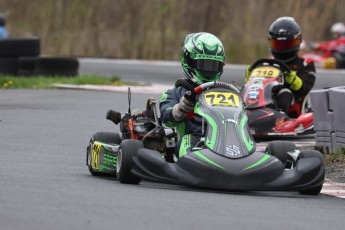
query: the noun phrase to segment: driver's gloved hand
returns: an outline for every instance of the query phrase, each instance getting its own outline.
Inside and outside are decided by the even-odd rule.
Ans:
[[[189,100],[184,96],[183,96],[178,104],[175,105],[172,110],[172,114],[175,120],[178,122],[183,120],[188,112],[190,112],[194,110],[194,107],[195,103]]]
[[[251,71],[252,71],[252,68],[250,64],[245,71],[245,83],[247,83],[249,79]]]
[[[302,87],[303,83],[301,79],[297,76],[296,71],[288,71],[284,72],[284,74],[286,83],[288,83],[289,84],[291,89],[295,91],[299,90]]]

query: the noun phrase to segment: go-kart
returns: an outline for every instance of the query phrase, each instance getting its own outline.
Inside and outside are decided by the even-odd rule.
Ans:
[[[277,136],[285,135],[286,136],[294,136],[298,135],[309,134],[313,132],[313,114],[311,111],[309,94],[300,101],[296,101],[290,107],[288,114],[286,114],[279,109],[276,103],[277,92],[284,87],[284,72],[290,70],[286,64],[275,59],[260,59],[252,65],[252,70],[248,82],[244,85],[242,93],[244,102],[246,106],[251,133],[254,137]]]
[[[308,53],[305,53],[301,55],[303,58],[311,60],[316,63],[315,64],[316,66],[326,68],[334,68],[341,69],[345,68],[345,37],[339,37],[339,38],[329,41],[322,42],[318,43],[311,43],[310,46],[312,52]]]
[[[194,112],[202,117],[202,127],[204,131],[201,139],[188,135],[183,136],[179,150],[179,157],[176,161],[170,162],[165,159],[159,151],[147,148],[142,141],[133,139],[125,139],[120,144],[117,157],[117,175],[120,183],[137,184],[143,179],[159,182],[177,184],[200,188],[240,191],[257,191],[261,190],[280,191],[298,191],[302,194],[317,195],[321,190],[324,180],[325,170],[320,152],[313,150],[307,150],[301,151],[297,149],[294,143],[285,141],[270,141],[264,153],[256,151],[256,145],[250,133],[244,104],[238,89],[230,84],[219,82],[208,82],[195,88],[196,102]]]
[[[176,134],[175,130],[167,127],[163,127],[158,119],[156,107],[156,102],[154,98],[150,98],[147,100],[146,109],[139,113],[136,111],[131,112],[131,92],[129,87],[128,92],[128,98],[129,106],[128,111],[122,117],[121,113],[113,110],[107,110],[106,119],[112,121],[115,125],[119,125],[120,127],[121,134],[116,132],[98,132],[93,134],[87,147],[86,160],[86,164],[90,172],[94,176],[110,176],[117,177],[117,172],[118,152],[121,143],[128,139],[133,140],[137,140],[143,147],[158,151],[165,160],[170,162],[173,161],[173,153],[176,141]],[[135,148],[136,144],[134,142],[133,146],[128,146],[128,150]]]

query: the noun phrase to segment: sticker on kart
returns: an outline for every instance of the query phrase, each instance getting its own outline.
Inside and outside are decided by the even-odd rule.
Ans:
[[[98,142],[94,142],[92,145],[92,152],[91,165],[93,169],[99,169],[99,158],[100,152],[102,145],[102,144]]]
[[[227,92],[210,92],[205,94],[205,99],[207,104],[211,106],[220,106],[235,107],[239,107],[240,105],[240,101],[239,96],[233,93]]]
[[[260,67],[253,70],[250,76],[251,77],[264,77],[266,78],[275,77],[279,76],[280,72],[280,70],[276,68],[270,66],[266,66],[264,67]]]

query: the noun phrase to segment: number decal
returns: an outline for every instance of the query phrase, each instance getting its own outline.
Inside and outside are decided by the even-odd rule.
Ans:
[[[226,98],[223,94],[219,94],[218,93],[217,98],[221,100],[218,101],[219,104],[225,104],[228,103],[224,100],[226,100]]]
[[[212,104],[214,103],[215,94],[209,94],[209,93],[205,95],[206,100],[208,101],[210,101],[207,103]],[[209,100],[206,99],[211,99]]]
[[[207,103],[208,104],[212,106],[221,106],[238,107],[240,104],[240,100],[238,95],[228,92],[210,92],[206,94],[205,95],[205,99]]]
[[[93,169],[99,169],[99,156],[101,148],[102,145],[100,143],[96,142],[94,142],[92,146],[92,152],[91,165]]]
[[[254,69],[252,73],[251,72],[251,77],[278,77],[280,73],[280,70],[276,68],[268,66],[263,66],[265,67],[261,67]]]

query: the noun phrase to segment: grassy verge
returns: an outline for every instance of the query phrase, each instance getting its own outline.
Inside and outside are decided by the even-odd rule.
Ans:
[[[54,88],[53,84],[70,84],[81,85],[85,84],[96,85],[113,85],[117,86],[124,85],[138,85],[138,83],[122,82],[119,77],[115,76],[106,78],[106,77],[95,75],[83,75],[75,77],[55,77],[39,76],[29,77],[7,76],[0,76],[0,89],[41,89]]]

